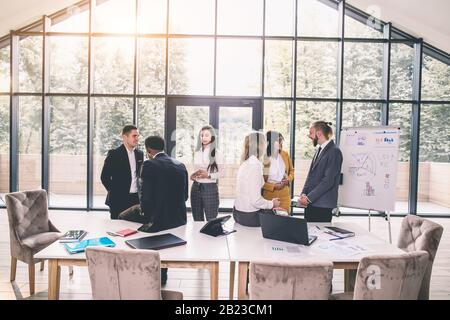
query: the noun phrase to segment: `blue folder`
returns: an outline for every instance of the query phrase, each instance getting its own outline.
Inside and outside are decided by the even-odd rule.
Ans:
[[[110,247],[115,247],[116,245],[112,240],[107,237],[102,237],[100,238],[88,239],[80,241],[81,242],[71,243],[64,243],[64,246],[67,250],[71,254],[83,252],[85,251],[87,247],[95,246]]]

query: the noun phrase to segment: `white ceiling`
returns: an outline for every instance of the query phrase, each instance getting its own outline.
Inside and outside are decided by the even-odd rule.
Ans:
[[[417,37],[422,37],[427,42],[449,53],[450,53],[450,0],[347,0],[348,3],[386,22],[392,22],[394,26]],[[0,0],[0,37],[6,34],[11,30],[20,28],[41,18],[45,14],[50,14],[79,2],[79,0]]]
[[[450,53],[450,0],[353,0],[347,0],[348,3],[365,12],[369,13],[385,22],[392,22],[392,25],[416,37],[421,37],[427,42],[440,49]]]

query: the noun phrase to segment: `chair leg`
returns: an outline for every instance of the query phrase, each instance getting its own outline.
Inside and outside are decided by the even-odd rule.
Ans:
[[[73,266],[69,266],[69,276],[73,276],[74,270],[73,271]]]
[[[43,271],[44,270],[44,266],[45,262],[43,259],[40,264],[40,271]]]
[[[11,265],[10,280],[11,282],[15,280],[16,274],[17,263],[17,259],[15,257],[11,257]]]
[[[29,287],[30,295],[34,295],[35,291],[35,265],[33,264],[31,264],[27,267],[29,267]]]

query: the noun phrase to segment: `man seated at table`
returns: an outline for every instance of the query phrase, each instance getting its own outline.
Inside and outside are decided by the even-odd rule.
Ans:
[[[187,219],[185,202],[188,200],[188,173],[184,164],[170,157],[164,152],[165,144],[164,139],[158,136],[151,136],[144,140],[148,158],[143,164],[140,176],[141,185],[140,194],[140,207],[136,205],[124,211],[119,215],[119,219],[127,220],[142,223],[144,225],[138,230],[146,232],[156,232],[178,227],[186,224]],[[167,268],[162,270],[162,283],[164,284],[167,279]]]

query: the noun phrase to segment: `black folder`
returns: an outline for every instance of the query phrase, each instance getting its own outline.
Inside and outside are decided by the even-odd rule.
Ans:
[[[136,249],[147,249],[156,250],[183,245],[187,243],[186,241],[170,233],[152,236],[151,236],[130,240],[125,241],[125,243],[132,247]]]

